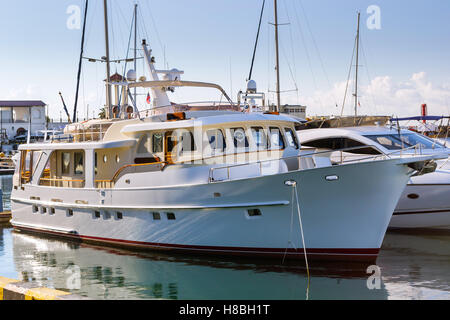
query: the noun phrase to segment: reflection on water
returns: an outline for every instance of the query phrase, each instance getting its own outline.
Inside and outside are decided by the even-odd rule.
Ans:
[[[277,264],[277,261],[238,261],[207,258],[194,258],[190,256],[149,253],[135,253],[128,251],[104,248],[40,237],[33,235],[15,232],[7,229],[4,236],[12,241],[13,262],[10,267],[17,273],[17,277],[30,281],[35,281],[41,285],[66,290],[77,283],[76,274],[80,275],[79,288],[73,288],[71,292],[97,299],[149,299],[153,298],[178,299],[305,299],[307,280],[303,266]],[[313,266],[309,298],[315,299],[387,299],[387,292],[383,287],[379,290],[369,290],[366,285],[367,277],[365,273],[367,266],[335,264],[329,265]]]
[[[12,176],[0,176],[0,189],[2,190],[3,194],[3,207],[4,211],[6,211],[10,210],[10,197],[12,189]]]
[[[213,299],[259,299],[263,300],[284,299],[305,299],[307,282],[306,272],[302,262],[281,265],[280,261],[268,260],[254,261],[236,260],[155,253],[139,253],[47,238],[13,231],[8,227],[0,227],[0,276],[36,282],[42,286],[66,290],[95,299]],[[342,263],[311,264],[310,299],[450,299],[450,235],[392,233],[386,235],[377,263],[380,268],[382,279],[380,289],[368,290],[367,283],[369,275],[366,271],[368,266]],[[8,195],[9,181],[1,178],[3,191]]]
[[[384,283],[391,299],[450,299],[450,275],[448,271],[450,270],[450,234],[447,232],[439,233],[435,231],[431,231],[426,233],[409,233],[391,232],[386,235],[381,253],[377,261],[382,268]]]

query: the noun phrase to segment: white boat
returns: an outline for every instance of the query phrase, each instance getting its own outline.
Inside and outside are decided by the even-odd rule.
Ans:
[[[65,130],[67,141],[60,136],[49,143],[21,145],[19,162],[14,175],[11,199],[13,217],[11,223],[16,230],[36,232],[85,241],[146,249],[233,255],[263,256],[292,259],[315,258],[375,261],[395,206],[410,176],[422,169],[431,160],[430,156],[385,157],[370,162],[344,164],[340,166],[317,166],[315,153],[301,151],[295,129],[296,120],[279,114],[245,113],[235,105],[220,86],[210,83],[181,81],[179,70],[157,70],[150,50],[144,40],[143,49],[151,80],[136,81],[136,71],[129,72],[123,82],[112,82],[109,73],[109,59],[107,9],[105,0],[105,16],[107,83],[106,119],[68,125]],[[172,103],[167,94],[179,87],[216,88],[228,102],[205,106]],[[138,112],[136,104],[128,106],[128,97],[133,100],[130,90],[141,87],[150,90],[153,102],[149,112]],[[111,86],[115,87],[116,103],[112,105]]]
[[[305,250],[309,259],[375,260],[380,248],[393,211],[408,180],[430,160],[431,156],[382,157],[370,162],[345,164],[325,167],[316,165],[319,157],[310,152],[302,152],[295,131],[296,120],[279,114],[245,113],[229,99],[227,107],[192,108],[188,105],[168,103],[167,88],[187,87],[216,88],[227,98],[225,91],[219,85],[174,79],[160,81],[145,42],[143,46],[152,81],[121,83],[125,88],[146,87],[158,98],[148,117],[125,119],[133,116],[122,113],[123,118],[90,121],[66,126],[66,141],[61,137],[48,143],[21,145],[19,162],[13,179],[12,204],[12,225],[17,230],[36,232],[78,240],[138,248],[229,255],[241,255],[304,259]]]
[[[355,127],[302,130],[298,132],[302,145],[316,148],[320,150],[335,150],[330,157],[331,161],[335,161],[351,163],[357,161],[366,161],[368,156],[385,155],[396,156],[412,154],[428,154],[436,157],[437,168],[435,172],[411,178],[399,201],[389,225],[392,228],[450,228],[450,200],[448,196],[450,192],[450,165],[449,161],[450,149],[427,137],[408,130],[401,130],[385,127],[369,126]],[[360,148],[344,152],[340,150],[352,147]],[[366,149],[360,149],[366,146],[371,147]]]

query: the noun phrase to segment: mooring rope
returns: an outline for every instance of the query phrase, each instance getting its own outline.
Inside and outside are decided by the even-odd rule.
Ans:
[[[295,197],[298,216],[301,234],[303,249],[307,274],[307,281],[306,300],[310,299],[309,298],[310,277],[309,266],[308,262],[305,242],[304,235],[303,227],[299,202],[297,188],[297,182],[295,181],[291,180],[284,183],[288,186],[292,186],[292,193],[293,191],[292,198],[291,224],[289,239],[289,243],[293,243],[291,241],[292,228],[293,222],[294,200],[294,195],[295,193]],[[287,251],[287,247],[283,258],[283,263],[286,256]],[[295,247],[294,245],[294,249],[297,250]]]

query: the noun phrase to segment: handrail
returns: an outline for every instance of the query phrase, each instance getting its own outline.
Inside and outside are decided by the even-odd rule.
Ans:
[[[43,178],[39,179],[42,181],[59,182],[85,182],[85,180],[77,179],[64,179],[48,178]]]
[[[385,156],[391,159],[390,155],[385,153],[376,146],[368,145],[363,146],[355,147],[334,150],[322,151],[304,154],[302,154],[295,156],[279,158],[263,160],[253,162],[249,163],[239,164],[224,166],[220,167],[210,168],[209,177],[209,181],[210,183],[214,182],[214,177],[213,175],[214,171],[219,170],[227,169],[227,173],[228,181],[230,178],[230,168],[242,167],[257,164],[260,166],[260,172],[262,171],[261,168],[263,163],[285,160],[294,159],[298,159],[304,157],[309,157],[318,155],[323,154],[328,154],[334,152],[343,152],[356,150],[370,148],[374,149],[380,153],[379,155],[375,155],[372,157],[368,157],[365,159],[376,158],[381,156]]]
[[[122,171],[128,168],[133,167],[137,167],[153,165],[163,165],[163,168],[166,164],[167,166],[167,162],[152,162],[154,163],[135,164],[131,164],[125,165],[118,169],[111,180],[95,180],[95,183],[100,183],[104,182],[111,183],[115,182],[115,181]]]

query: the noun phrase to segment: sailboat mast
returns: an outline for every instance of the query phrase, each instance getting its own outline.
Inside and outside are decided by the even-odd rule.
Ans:
[[[135,16],[134,21],[135,23],[134,27],[135,31],[134,36],[134,69],[136,73],[137,71],[137,12],[138,4],[135,4],[135,9],[134,14]],[[134,99],[136,105],[137,103],[137,90],[138,89],[134,88]],[[137,104],[136,107],[137,109]]]
[[[356,47],[356,63],[355,74],[356,72],[355,79],[355,95],[354,93],[355,99],[355,117],[357,116],[358,110],[358,83],[359,63],[359,51],[360,31],[360,12],[358,12],[357,25]]]
[[[275,29],[275,37],[276,57],[276,71],[277,81],[276,85],[277,103],[277,110],[275,111],[280,111],[281,104],[280,87],[280,78],[279,57],[279,50],[278,29],[278,15],[277,0],[274,0],[274,5],[275,25],[274,23]]]
[[[111,119],[111,95],[110,74],[110,64],[109,43],[109,34],[108,29],[109,31],[108,22],[108,17],[107,0],[104,0],[104,16],[105,32],[105,36],[106,58],[106,71],[107,75],[106,94],[106,99],[105,114],[107,119]]]
[[[89,0],[86,0],[85,5],[84,19],[83,26],[80,56],[79,61],[79,65],[77,78],[77,82],[75,99],[73,115],[73,123],[77,122],[76,121],[77,108],[78,104],[79,90],[81,73],[82,69],[82,65],[84,50],[85,35],[88,7]]]

